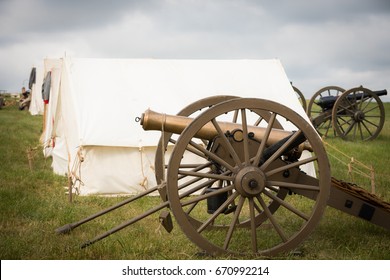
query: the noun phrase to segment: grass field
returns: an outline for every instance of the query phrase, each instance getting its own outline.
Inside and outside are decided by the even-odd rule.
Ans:
[[[85,249],[78,248],[82,243],[159,203],[159,198],[148,197],[126,206],[77,228],[70,235],[56,235],[55,229],[65,224],[77,221],[100,210],[123,200],[123,198],[85,197],[76,197],[72,203],[68,203],[68,198],[65,194],[67,182],[66,178],[54,175],[51,170],[51,160],[43,157],[41,149],[38,145],[42,124],[42,116],[31,116],[28,112],[19,111],[15,105],[3,108],[0,112],[0,259],[38,259],[43,260],[58,259],[206,259],[211,257],[199,254],[199,249],[187,239],[176,224],[170,235],[158,224],[158,215],[153,215]],[[314,232],[303,243],[294,254],[288,253],[276,257],[279,259],[390,259],[390,232],[379,227],[331,208],[327,207],[326,212]],[[349,175],[347,165],[352,157],[373,168],[375,173],[376,193],[386,201],[390,201],[390,116],[387,114],[384,128],[378,138],[370,142],[358,143],[346,142],[336,138],[326,138],[333,177],[347,181],[351,180],[370,191],[370,179],[358,174]],[[385,103],[386,113],[390,112],[390,103]],[[27,153],[30,149],[32,157],[30,166]],[[335,151],[333,147],[347,155],[345,159],[340,153]],[[234,256],[219,256],[228,259]],[[246,258],[259,258],[256,256],[249,256]]]

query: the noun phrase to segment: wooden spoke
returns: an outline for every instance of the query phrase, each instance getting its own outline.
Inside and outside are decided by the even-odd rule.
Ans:
[[[265,173],[266,176],[270,176],[284,171],[287,170],[303,165],[317,160],[318,158],[317,156],[313,156],[302,160],[287,164],[278,168],[273,169]]]
[[[234,167],[232,166],[224,160],[215,154],[209,151],[203,147],[192,141],[191,140],[190,145],[191,145],[200,151],[214,161],[225,167],[231,171],[235,170],[234,169]]]
[[[212,122],[218,133],[223,142],[224,147],[228,150],[234,161],[236,165],[240,166],[241,165],[242,165],[241,161],[236,152],[228,140],[225,134],[222,130],[219,125],[215,119],[213,119]]]
[[[230,204],[237,198],[239,194],[238,192],[233,192],[228,198],[205,222],[197,229],[197,232],[200,233],[205,229],[222,213],[226,207]]]
[[[223,249],[227,249],[229,245],[233,233],[236,225],[238,221],[240,213],[242,209],[245,199],[244,197],[240,196],[239,202],[238,203],[237,208],[232,219],[224,242]]]
[[[276,201],[290,211],[294,213],[306,221],[309,220],[309,216],[297,209],[293,206],[287,202],[281,199],[275,195],[270,192],[266,190],[264,190],[264,194],[265,194],[270,198]]]
[[[281,227],[276,220],[273,215],[269,210],[266,204],[261,196],[260,195],[256,197],[263,209],[274,228],[277,232],[283,241],[284,242],[285,242],[289,239],[288,238]]]
[[[258,166],[260,162],[262,156],[267,142],[270,135],[271,131],[276,119],[276,115],[274,112],[273,115],[272,113],[265,132],[263,141],[261,142],[253,163],[256,166]]]
[[[249,153],[248,132],[247,120],[246,113],[245,109],[241,109],[242,126],[243,132],[243,136],[244,152],[245,164],[248,165],[249,165],[250,157]]]
[[[320,191],[320,190],[319,186],[311,185],[307,185],[292,183],[280,181],[269,181],[268,180],[267,185],[276,186],[287,188],[296,189],[306,190],[313,191]]]

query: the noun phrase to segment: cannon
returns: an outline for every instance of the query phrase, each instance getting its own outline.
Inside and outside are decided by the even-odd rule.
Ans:
[[[332,178],[328,158],[320,137],[311,124],[296,112],[280,104],[268,100],[230,96],[216,96],[200,100],[186,107],[176,115],[169,115],[148,110],[139,118],[140,123],[145,130],[157,130],[162,132],[155,158],[157,186],[77,222],[65,225],[57,229],[57,233],[68,233],[85,223],[154,192],[158,192],[161,199],[160,204],[81,245],[84,248],[148,216],[160,211],[159,220],[169,233],[173,227],[171,212],[177,223],[186,236],[203,251],[213,255],[219,254],[258,255],[271,256],[294,249],[309,236],[318,224],[327,206],[333,207],[376,224],[390,230],[390,205],[358,190],[352,185]],[[167,162],[165,151],[174,148]]]
[[[333,134],[343,139],[352,141],[359,140],[363,141],[376,139],[383,127],[385,118],[385,112],[383,104],[379,96],[387,95],[387,90],[372,91],[362,86],[350,89],[346,91],[342,88],[335,86],[330,86],[323,88],[316,92],[310,100],[307,109],[307,113],[320,135],[325,136],[329,136],[333,129]]]

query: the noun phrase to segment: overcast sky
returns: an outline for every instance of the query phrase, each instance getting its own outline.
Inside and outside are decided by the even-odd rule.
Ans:
[[[107,58],[219,59],[280,59],[290,80],[309,98],[322,86],[337,85],[346,89],[361,85],[374,89],[390,89],[390,0],[281,0],[257,1],[251,0],[97,0],[0,0],[0,90],[19,91],[23,85],[27,85],[31,68],[41,63],[45,57],[56,58],[66,55],[76,57]]]

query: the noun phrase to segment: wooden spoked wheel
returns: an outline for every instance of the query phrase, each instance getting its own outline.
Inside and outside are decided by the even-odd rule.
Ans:
[[[318,223],[324,211],[329,194],[330,174],[328,159],[320,138],[310,124],[299,115],[290,109],[272,101],[248,98],[238,98],[217,104],[194,119],[177,140],[169,162],[167,176],[168,196],[171,209],[180,227],[190,240],[202,249],[211,254],[223,253],[272,255],[293,249],[309,235]],[[312,153],[305,158],[292,156],[290,152],[303,142],[310,144]],[[189,152],[205,160],[208,169],[196,171],[185,154]],[[213,128],[217,135],[206,144],[198,137],[204,127]],[[234,131],[225,131],[223,124],[239,111]],[[308,165],[316,166],[318,179],[307,175],[300,170]],[[285,131],[272,129],[274,122],[279,119],[288,120],[284,126],[290,129]],[[268,111],[271,116],[268,121],[257,122],[259,111]],[[280,198],[277,194],[282,190],[293,194]],[[214,224],[226,225],[215,229]],[[242,227],[243,221],[250,225]],[[276,209],[270,209],[272,205],[277,205]]]
[[[385,112],[383,104],[379,97],[369,89],[362,87],[357,87],[346,91],[338,98],[334,106],[332,114],[333,116],[333,126],[338,136],[339,136],[345,140],[356,141],[374,140],[379,134],[383,127],[385,119]]]
[[[157,148],[155,158],[155,171],[157,184],[161,184],[164,180],[165,182],[167,165],[165,163],[167,160],[165,154],[170,144],[170,150],[173,150],[174,144],[176,144],[178,136],[172,133],[164,132],[160,138]],[[198,116],[199,114],[217,104],[228,100],[240,98],[236,96],[220,95],[222,96],[214,96],[201,99],[183,108],[177,115],[181,116],[194,117]],[[256,121],[258,124],[263,120],[268,122],[271,115],[268,110],[257,110],[258,115],[261,117]],[[209,164],[207,163],[204,165],[194,165],[194,170],[200,171],[209,168]],[[280,189],[277,194],[280,199],[284,199],[288,192],[284,189]],[[230,121],[234,123],[237,122],[238,114],[238,110],[232,114]],[[274,211],[281,205],[278,203],[272,203],[269,207],[270,211]],[[283,128],[279,121],[275,119],[273,127],[277,129],[283,129]],[[238,226],[250,226],[249,221],[241,221]],[[213,223],[212,227],[224,227],[224,224]],[[223,180],[219,180],[216,184],[223,184]],[[264,215],[259,215],[258,219],[264,219]],[[192,220],[192,224],[198,224],[197,220]],[[208,141],[203,139],[203,144],[207,145]]]
[[[329,136],[329,134],[332,130],[332,110],[335,100],[345,91],[343,88],[336,86],[328,86],[319,90],[313,95],[308,104],[307,109],[307,114],[318,132],[322,136]],[[327,101],[329,105],[325,106],[321,104]],[[330,101],[333,99],[333,102]]]
[[[293,86],[292,86],[296,95],[304,110],[306,113],[307,107],[307,103],[305,98],[303,94],[297,87]]]

